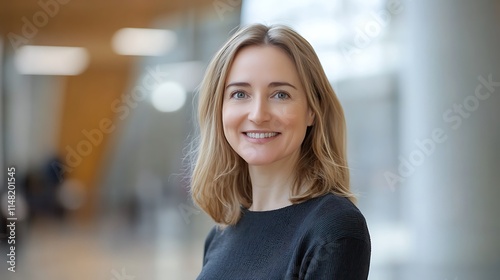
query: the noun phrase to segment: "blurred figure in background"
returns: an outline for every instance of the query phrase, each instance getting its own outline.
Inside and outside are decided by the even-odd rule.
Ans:
[[[61,165],[63,164],[57,156],[47,160],[42,166],[40,166],[31,168],[27,173],[23,183],[25,190],[26,199],[28,204],[29,212],[29,221],[32,222],[38,218],[46,218],[63,219],[65,214],[65,209],[58,198],[58,194],[64,181],[62,176],[54,166]]]

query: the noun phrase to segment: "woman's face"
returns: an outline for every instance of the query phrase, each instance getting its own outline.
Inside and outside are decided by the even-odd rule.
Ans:
[[[223,129],[226,138],[232,148],[239,155],[250,165],[263,165],[293,163],[298,159],[301,144],[304,139],[307,126],[312,125],[314,116],[307,103],[306,94],[301,83],[295,66],[291,59],[281,49],[271,46],[249,46],[240,50],[235,57],[225,84],[224,98],[222,112]]]

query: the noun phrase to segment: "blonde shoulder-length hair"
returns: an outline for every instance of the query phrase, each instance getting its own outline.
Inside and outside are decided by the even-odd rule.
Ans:
[[[198,110],[199,134],[198,141],[195,145],[191,182],[191,194],[194,202],[221,226],[233,225],[237,223],[242,213],[241,207],[248,208],[252,203],[252,190],[247,163],[231,148],[224,135],[222,124],[222,108],[225,83],[233,61],[239,50],[247,46],[270,45],[285,51],[296,66],[300,78],[306,92],[308,104],[315,116],[314,125],[308,128],[300,150],[300,158],[297,164],[291,198],[291,203],[299,203],[327,193],[332,193],[355,200],[350,190],[348,169],[346,155],[346,130],[343,109],[326,76],[319,60],[311,45],[300,35],[289,27],[280,25],[267,26],[260,24],[254,24],[241,29],[233,35],[217,53],[209,64],[199,90]]]

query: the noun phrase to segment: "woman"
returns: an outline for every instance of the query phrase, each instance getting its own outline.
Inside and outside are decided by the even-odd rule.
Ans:
[[[194,202],[219,224],[210,231],[206,240],[203,267],[198,279],[326,279],[347,280],[367,279],[371,251],[369,234],[364,217],[353,203],[354,197],[349,188],[349,173],[346,157],[345,122],[342,108],[328,81],[314,50],[304,38],[286,26],[267,26],[256,24],[242,29],[233,36],[214,57],[208,68],[200,89],[199,108],[200,143],[197,149],[192,178],[191,192]]]

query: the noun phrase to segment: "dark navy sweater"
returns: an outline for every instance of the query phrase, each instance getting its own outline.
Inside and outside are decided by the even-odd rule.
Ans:
[[[301,203],[270,211],[250,211],[244,208],[242,217],[237,224],[221,230],[215,227],[209,233],[205,243],[203,267],[197,280],[248,280],[301,279],[320,280],[324,279],[349,280],[367,279],[369,269],[371,248],[370,238],[365,219],[357,207],[346,198],[331,194],[327,194]]]

